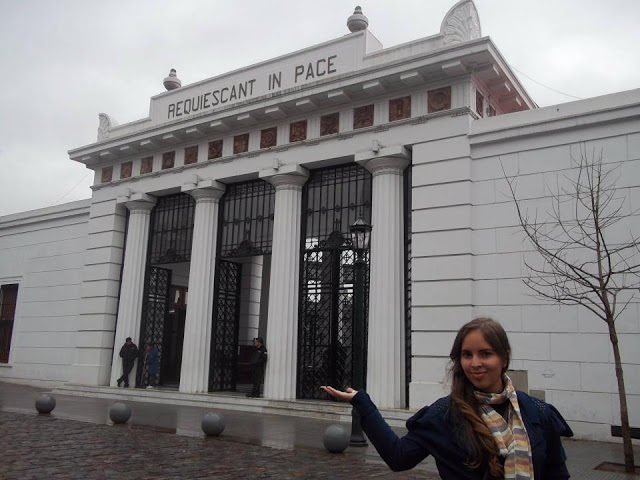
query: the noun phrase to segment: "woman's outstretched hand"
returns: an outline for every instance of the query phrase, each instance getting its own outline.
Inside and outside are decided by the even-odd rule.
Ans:
[[[342,401],[350,402],[353,397],[359,392],[349,387],[344,391],[338,390],[330,386],[321,386],[320,388],[333,397]]]

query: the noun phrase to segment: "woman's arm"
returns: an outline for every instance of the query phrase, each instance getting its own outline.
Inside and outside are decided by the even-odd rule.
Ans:
[[[546,404],[544,419],[544,431],[547,450],[546,478],[554,480],[565,480],[571,478],[566,465],[566,454],[561,441],[561,436],[573,436],[573,433],[559,412],[551,404]]]
[[[410,431],[407,435],[400,437],[395,433],[382,417],[380,413],[366,392],[349,389],[344,392],[328,387],[321,387],[328,393],[338,399],[350,401],[359,414],[362,427],[367,436],[385,462],[392,470],[397,471],[407,470],[412,468],[429,455],[429,452],[422,437],[414,431]]]

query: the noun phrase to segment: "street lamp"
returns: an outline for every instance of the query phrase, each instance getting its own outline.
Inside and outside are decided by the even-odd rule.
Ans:
[[[354,311],[352,348],[353,346],[353,370],[352,387],[357,390],[364,388],[364,314],[364,271],[366,263],[364,257],[365,252],[369,249],[370,237],[372,227],[361,216],[350,228],[353,249],[355,253],[354,268]],[[360,418],[355,408],[352,408],[352,425],[349,445],[357,447],[366,447],[367,445],[360,422]]]

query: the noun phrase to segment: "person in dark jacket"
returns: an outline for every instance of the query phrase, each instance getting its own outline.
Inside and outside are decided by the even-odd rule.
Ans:
[[[511,351],[506,333],[500,324],[489,318],[479,318],[468,323],[459,330],[450,353],[451,394],[420,410],[407,421],[408,434],[400,438],[392,431],[364,390],[356,391],[350,388],[343,392],[326,385],[321,388],[338,399],[350,401],[360,415],[362,427],[384,461],[395,471],[411,469],[429,455],[433,455],[442,480],[553,479],[568,479],[570,476],[565,463],[566,457],[560,437],[574,435],[560,413],[553,406],[514,389],[510,379],[506,374],[510,361]]]
[[[256,349],[252,357],[250,362],[252,369],[252,388],[251,392],[247,394],[247,397],[260,397],[260,386],[263,381],[265,366],[267,359],[267,351],[264,345],[263,339],[260,337],[254,338],[254,345]]]
[[[117,379],[117,384],[119,388],[123,382],[125,387],[129,387],[129,375],[132,369],[133,369],[134,363],[139,353],[138,348],[132,341],[131,337],[127,337],[125,344],[121,348],[119,355],[122,359],[123,367],[123,373],[121,377]]]
[[[147,387],[149,389],[154,387],[157,383],[157,376],[159,372],[159,353],[157,348],[152,343],[148,343],[145,348],[144,359],[144,367],[148,374],[149,383]]]

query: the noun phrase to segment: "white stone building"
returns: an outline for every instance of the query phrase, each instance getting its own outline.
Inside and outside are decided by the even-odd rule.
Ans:
[[[246,382],[246,354],[253,337],[264,336],[269,353],[263,396],[269,399],[319,398],[318,384],[349,382],[352,362],[353,253],[347,239],[350,225],[361,215],[373,225],[368,280],[367,390],[381,407],[415,409],[442,396],[449,351],[456,329],[473,317],[491,315],[504,325],[513,344],[513,369],[525,372],[529,387],[559,408],[580,437],[607,439],[619,419],[613,358],[605,324],[583,308],[548,306],[531,297],[522,281],[529,244],[524,240],[503,173],[519,173],[518,193],[530,208],[547,209],[549,185],[571,170],[571,155],[582,147],[602,149],[608,161],[621,164],[620,185],[636,211],[640,199],[640,89],[538,109],[489,37],[482,37],[474,2],[463,0],[452,7],[436,35],[384,49],[359,11],[349,19],[350,35],[183,87],[173,72],[165,81],[168,91],[151,98],[149,117],[119,126],[101,113],[97,142],[69,151],[70,158],[95,171],[92,199],[0,218],[0,285],[2,292],[0,379],[114,387],[122,369],[118,351],[128,335],[139,345],[154,341],[162,352],[160,384],[189,394],[233,389]],[[618,321],[632,426],[640,426],[640,314],[633,303]],[[139,367],[134,372],[139,387],[149,380]],[[635,216],[628,228],[639,230]]]

